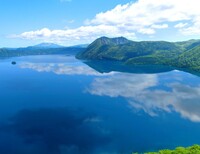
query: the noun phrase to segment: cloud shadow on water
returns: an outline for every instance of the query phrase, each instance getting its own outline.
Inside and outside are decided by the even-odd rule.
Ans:
[[[100,120],[96,121],[90,120],[95,118],[95,116],[91,114],[86,114],[79,111],[70,111],[66,109],[56,108],[58,109],[47,109],[29,110],[25,110],[21,111],[11,118],[7,123],[2,125],[0,129],[0,152],[5,154],[9,153],[22,154],[47,154],[54,154],[83,153],[94,153],[100,147],[107,144],[110,139],[109,134],[105,134],[103,130],[99,124]]]

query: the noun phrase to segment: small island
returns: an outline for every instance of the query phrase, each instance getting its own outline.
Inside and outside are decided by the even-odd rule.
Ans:
[[[12,65],[16,65],[17,63],[14,61],[11,62]]]

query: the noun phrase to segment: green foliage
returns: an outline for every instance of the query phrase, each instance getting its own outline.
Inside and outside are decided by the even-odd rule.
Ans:
[[[191,40],[180,42],[175,42],[175,44],[181,48],[183,50],[189,50],[199,45],[200,45],[200,40],[197,40],[193,39]]]
[[[186,148],[182,147],[178,147],[174,150],[171,150],[167,149],[161,150],[157,152],[148,152],[144,154],[200,154],[200,146],[198,145],[194,145]]]
[[[37,55],[42,55],[59,54],[75,54],[83,50],[82,48],[65,47],[57,48],[38,48],[29,47],[25,48],[18,48],[14,49],[4,48],[0,49],[0,57],[2,58],[11,57],[20,56]]]
[[[81,52],[77,56],[77,58],[84,59],[88,59],[99,60],[104,59],[121,61],[129,65],[161,65],[174,66],[172,67],[191,69],[191,70],[200,71],[200,40],[192,40],[181,42],[176,42],[154,41],[150,41],[136,42],[130,41],[124,38],[117,38],[111,39],[103,37],[96,40],[91,44],[89,46],[85,51]]]
[[[195,47],[181,54],[181,55],[174,59],[174,62],[173,60],[172,65],[176,66],[177,67],[184,68],[188,68],[196,71],[200,71],[200,46],[196,46],[198,47]]]
[[[156,56],[160,56],[161,59],[163,56],[170,57],[174,57],[174,55],[180,53],[179,47],[178,47],[172,43],[168,42],[161,41],[155,42],[157,41],[151,42],[146,42],[148,41],[140,42],[135,42],[127,40],[123,38],[117,38],[111,39],[103,37],[96,40],[84,51],[83,52],[78,54],[76,58],[85,59],[110,59],[122,61],[126,61],[132,58],[136,58],[136,57],[152,55]]]

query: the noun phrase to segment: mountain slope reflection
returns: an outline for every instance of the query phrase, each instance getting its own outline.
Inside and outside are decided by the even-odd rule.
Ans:
[[[87,61],[83,62],[86,64],[90,67],[101,73],[107,73],[115,71],[115,72],[119,72],[136,73],[145,73],[150,74],[157,73],[168,72],[174,70],[173,68],[167,66],[157,65],[138,65],[132,66],[126,65],[120,62],[112,61],[108,61],[104,60],[100,61],[96,61],[92,60],[94,61]]]
[[[152,74],[159,73],[168,72],[173,70],[173,68],[165,66],[157,65],[152,66],[148,65],[144,66],[145,65],[135,66],[131,66],[125,65],[119,62],[113,61],[84,61],[84,63],[72,57],[68,57],[64,59],[67,61],[63,61],[63,60],[59,63],[56,59],[61,58],[56,56],[55,62],[52,61],[46,62],[46,57],[42,57],[41,59],[40,57],[40,62],[36,61],[38,62],[33,61],[25,62],[20,63],[20,68],[26,68],[35,70],[39,72],[52,72],[59,75],[90,75],[101,76],[102,74],[107,75],[113,74],[113,72],[124,72],[131,73],[148,74]]]

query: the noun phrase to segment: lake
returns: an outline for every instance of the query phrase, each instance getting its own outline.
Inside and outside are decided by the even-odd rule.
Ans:
[[[164,148],[174,148],[177,146],[189,146],[195,144],[200,144],[200,77],[189,73],[160,66],[155,67],[149,66],[128,67],[114,62],[91,62],[76,60],[74,56],[51,55],[47,56],[36,56],[20,57],[0,60],[0,154],[107,154],[111,154],[152,151]],[[11,64],[12,61],[16,61],[16,65]]]

